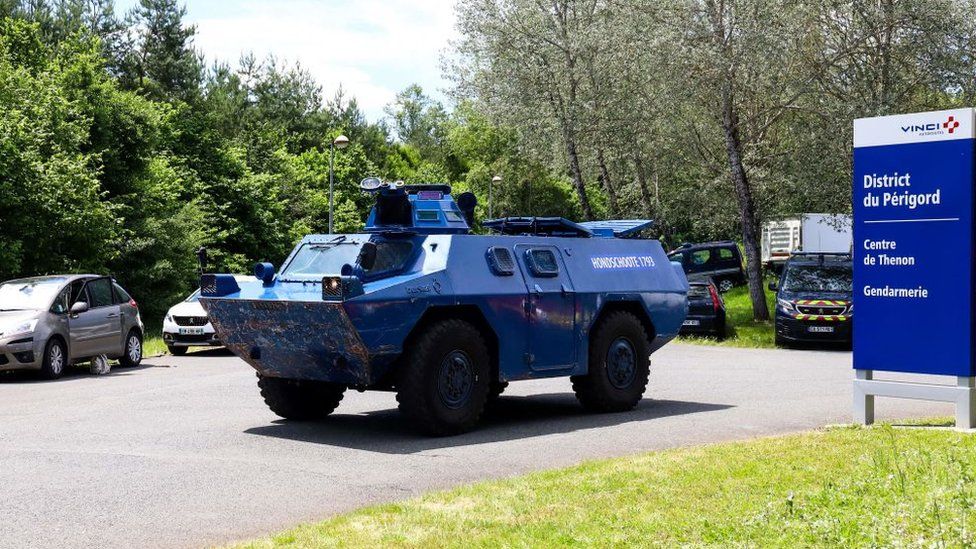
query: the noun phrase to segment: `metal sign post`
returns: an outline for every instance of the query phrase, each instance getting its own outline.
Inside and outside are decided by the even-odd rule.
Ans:
[[[854,421],[865,425],[874,422],[874,397],[879,396],[952,402],[956,405],[956,428],[971,429],[976,425],[976,402],[973,331],[974,251],[973,203],[974,199],[974,109],[965,109],[861,119],[854,124],[854,258],[854,303],[858,312],[854,335]],[[953,376],[956,385],[874,380],[875,370]]]

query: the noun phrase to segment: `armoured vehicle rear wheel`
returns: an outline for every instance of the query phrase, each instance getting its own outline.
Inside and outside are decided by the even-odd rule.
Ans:
[[[296,380],[266,377],[258,374],[258,385],[267,406],[276,414],[285,419],[301,421],[323,419],[336,409],[343,397],[345,386],[327,382],[303,380]]]
[[[401,412],[424,432],[438,436],[457,434],[470,430],[479,420],[487,401],[490,383],[489,353],[481,333],[472,325],[464,321],[452,319],[439,322],[427,328],[409,349],[399,377],[397,398]]]
[[[648,382],[650,346],[642,324],[636,316],[628,312],[618,311],[609,314],[595,327],[589,351],[588,374],[571,377],[576,397],[586,409],[599,412],[619,412],[633,409],[642,398]]]

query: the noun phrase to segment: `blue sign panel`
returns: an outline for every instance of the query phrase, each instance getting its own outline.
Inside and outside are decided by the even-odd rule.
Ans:
[[[971,108],[957,110],[863,119],[855,121],[853,201],[854,225],[854,303],[856,311],[854,338],[854,369],[894,371],[961,376],[973,376],[973,258],[974,112]]]

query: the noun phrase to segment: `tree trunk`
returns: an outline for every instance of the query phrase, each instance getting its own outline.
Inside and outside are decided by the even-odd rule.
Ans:
[[[587,196],[579,159],[576,142],[570,132],[566,131],[566,146],[570,170],[574,186],[577,192],[585,220],[594,220],[592,208]]]
[[[620,213],[618,199],[616,189],[611,179],[605,159],[604,151],[602,147],[597,149],[597,157],[600,173],[600,177],[604,187],[607,192],[610,212],[610,217],[614,217]]]
[[[644,204],[644,214],[650,216],[655,211],[652,198],[647,185],[646,176],[643,162],[639,154],[633,156],[633,158],[636,174],[637,182],[641,197]]]
[[[754,320],[759,321],[767,321],[770,317],[763,286],[759,233],[754,201],[746,172],[742,160],[742,149],[738,131],[738,118],[735,112],[730,81],[725,83],[722,94],[723,112],[722,124],[729,163],[731,180],[735,189],[739,207],[744,249],[746,258],[746,271],[749,290],[752,303]]]

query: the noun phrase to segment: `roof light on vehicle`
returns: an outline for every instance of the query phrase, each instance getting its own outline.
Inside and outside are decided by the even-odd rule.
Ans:
[[[365,192],[373,192],[378,190],[383,187],[388,186],[388,184],[383,182],[380,178],[374,177],[367,177],[362,180],[360,184],[360,188]]]

